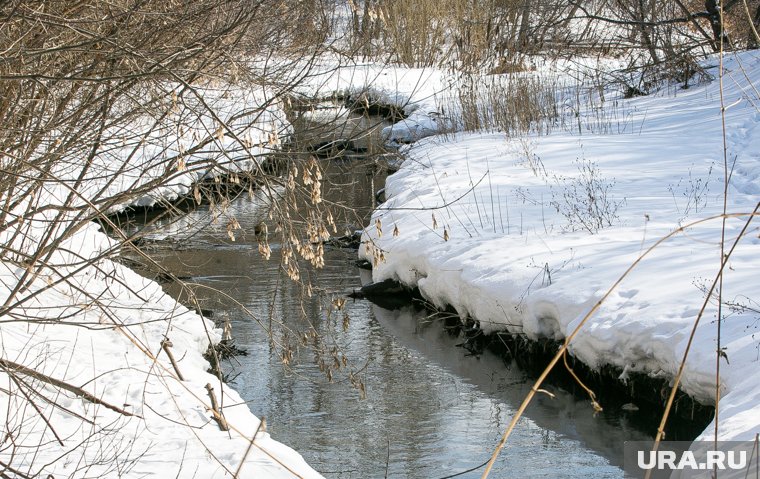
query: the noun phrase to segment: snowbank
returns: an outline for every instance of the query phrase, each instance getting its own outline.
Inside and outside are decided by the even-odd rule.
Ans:
[[[548,136],[508,139],[502,134],[463,134],[425,138],[403,149],[408,158],[399,172],[388,178],[385,191],[389,200],[378,208],[364,234],[360,256],[374,262],[373,280],[393,279],[418,288],[436,306],[452,305],[462,317],[473,316],[485,332],[508,330],[535,337],[563,338],[637,257],[658,239],[693,221],[722,213],[723,165],[719,84],[713,83],[632,100],[609,99],[606,105],[626,109],[627,134],[592,134],[620,129],[599,127],[599,111],[585,113],[578,122],[582,130],[555,131]],[[573,354],[592,367],[608,363],[623,368],[622,381],[631,370],[672,379],[677,371],[693,323],[720,264],[721,220],[713,219],[686,229],[655,249],[613,293],[571,346]],[[725,277],[721,346],[728,358],[721,363],[721,439],[751,439],[760,428],[760,345],[756,277],[760,254],[757,226],[752,226],[731,258]],[[760,122],[756,86],[760,78],[760,55],[753,51],[726,59],[728,159],[736,164],[730,179],[728,212],[750,213],[758,200],[760,135],[754,133]],[[701,401],[710,402],[714,396],[717,304],[711,300],[689,356],[681,388]],[[736,238],[748,216],[727,220],[726,237],[729,244]],[[712,424],[703,435],[711,435]]]
[[[438,69],[392,67],[369,63],[338,66],[337,60],[333,59],[315,67],[316,73],[295,90],[310,98],[350,97],[354,101],[396,106],[404,112],[407,118],[383,129],[382,137],[391,147],[415,141],[451,129],[451,121],[441,113],[439,106],[441,95],[450,90],[451,79],[447,77],[446,73]]]
[[[267,104],[262,92],[224,89],[208,89],[173,98],[168,120],[145,117],[123,126],[124,138],[120,140],[118,131],[109,132],[113,144],[101,144],[103,153],[87,164],[74,156],[56,164],[50,180],[24,198],[9,198],[0,240],[4,250],[0,267],[0,407],[5,417],[0,449],[0,473],[21,477],[232,477],[239,469],[240,477],[321,478],[295,451],[273,440],[240,396],[206,371],[209,366],[202,354],[221,337],[213,324],[164,294],[159,285],[108,259],[119,246],[87,220],[89,207],[107,205],[116,210],[129,204],[148,205],[187,193],[195,182],[209,175],[250,170],[258,162],[257,156],[278,146],[278,135],[288,128],[276,103]],[[214,419],[207,385],[211,386],[231,431],[222,432]],[[161,343],[169,340],[177,365],[176,371]],[[121,203],[112,204],[122,191],[129,193]],[[144,187],[145,195],[134,197],[136,189]]]
[[[382,130],[382,137],[388,148],[396,148],[430,136],[466,130],[465,118],[473,115],[472,109],[480,110],[480,123],[489,124],[486,128],[498,128],[488,116],[492,116],[488,109],[493,102],[503,102],[503,97],[515,89],[554,89],[558,109],[572,114],[582,106],[575,103],[587,101],[586,94],[577,95],[577,88],[604,76],[605,72],[624,68],[622,61],[610,58],[579,57],[568,60],[551,60],[541,57],[526,58],[521,71],[508,74],[494,75],[455,73],[436,68],[405,68],[366,63],[341,65],[339,59],[325,59],[314,67],[314,73],[294,90],[307,98],[323,99],[347,97],[353,102],[364,102],[368,104],[390,105],[401,109],[407,117]],[[620,129],[621,116],[628,112],[615,110],[611,115],[616,123],[613,127]],[[535,82],[539,71],[544,82]],[[620,81],[617,75],[609,81]],[[546,129],[539,125],[536,130]]]
[[[191,192],[192,185],[199,181],[217,176],[254,172],[261,164],[265,155],[278,150],[292,128],[286,118],[282,103],[272,92],[266,89],[217,83],[212,83],[190,90],[184,90],[179,86],[166,85],[167,91],[171,91],[170,102],[157,110],[156,115],[144,115],[126,124],[111,129],[105,136],[109,141],[95,160],[88,179],[90,197],[94,197],[104,185],[103,177],[109,179],[104,197],[108,197],[158,182],[162,184],[141,195],[109,208],[114,212],[129,206],[151,206],[161,201],[172,201]]]
[[[34,296],[5,315],[0,331],[3,360],[18,364],[86,391],[104,403],[98,404],[5,364],[0,375],[0,382],[14,394],[0,393],[0,409],[7,411],[6,430],[16,436],[12,443],[6,439],[0,447],[0,461],[30,476],[81,477],[227,477],[237,469],[260,423],[237,393],[206,372],[209,363],[202,357],[210,342],[220,339],[211,322],[184,308],[162,292],[160,286],[105,258],[88,267],[65,266],[35,278],[20,297]],[[294,451],[271,439],[267,433],[260,430],[244,464],[242,477],[321,477]],[[93,258],[110,247],[110,240],[92,225],[81,230],[66,242],[50,263],[76,263],[72,257]],[[24,270],[5,262],[0,264],[0,297],[7,298]],[[212,385],[233,431],[223,433],[212,418],[206,384]],[[184,381],[179,380],[160,344],[167,337]],[[109,409],[106,403],[122,411]]]

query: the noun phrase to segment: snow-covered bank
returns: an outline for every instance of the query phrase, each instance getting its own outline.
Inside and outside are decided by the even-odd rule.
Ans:
[[[719,85],[716,80],[709,84],[632,100],[617,100],[627,108],[627,122],[640,126],[624,134],[597,134],[556,131],[547,136],[507,140],[504,134],[463,134],[426,138],[406,148],[407,162],[386,183],[387,202],[379,207],[365,233],[361,256],[375,263],[373,278],[377,281],[391,278],[416,287],[436,306],[452,305],[462,317],[473,316],[485,332],[508,329],[531,337],[563,338],[631,263],[657,239],[692,221],[722,213],[723,165]],[[694,321],[720,262],[721,221],[717,218],[689,228],[654,250],[613,293],[572,344],[572,353],[591,367],[607,364],[630,370],[671,378],[676,374]],[[731,258],[725,277],[721,347],[727,358],[721,365],[720,436],[724,439],[751,439],[760,428],[760,399],[757,289],[754,276],[758,265],[758,228],[752,227]],[[728,212],[749,214],[758,200],[760,137],[753,132],[760,123],[755,86],[760,80],[760,56],[753,51],[727,59],[725,96],[727,105],[728,159],[736,164],[730,179]],[[715,390],[717,306],[713,301],[699,326],[681,388],[701,401],[710,402]],[[726,237],[730,245],[748,218],[743,216],[727,220]]]
[[[275,441],[260,429],[250,453],[244,454],[260,423],[236,392],[205,371],[209,364],[202,356],[210,342],[221,339],[211,322],[184,308],[162,292],[160,286],[105,258],[88,267],[70,266],[35,278],[23,295],[35,297],[6,314],[0,328],[4,359],[81,389],[122,412],[95,403],[5,364],[0,376],[4,388],[13,393],[0,395],[0,408],[8,413],[5,423],[8,432],[16,436],[12,442],[6,439],[0,447],[0,461],[29,476],[87,477],[229,477],[246,457],[241,477],[319,477],[296,452]],[[52,263],[71,261],[66,255],[89,258],[110,247],[112,242],[92,224],[69,239]],[[206,384],[212,384],[232,431],[222,432],[212,418]],[[2,262],[0,274],[2,297],[6,298],[24,270]],[[160,345],[167,338],[185,381],[180,381]],[[72,276],[65,283],[58,280],[69,272]]]
[[[388,66],[372,63],[364,63],[337,67],[335,61],[327,61],[315,67],[315,73],[294,91],[310,98],[350,97],[354,101],[390,105],[400,108],[407,117],[403,120],[385,128],[382,133],[383,139],[393,145],[412,142],[451,128],[450,122],[441,115],[438,106],[442,95],[449,91],[450,87],[446,73],[438,69],[408,68]]]
[[[168,103],[153,113],[141,116],[108,132],[105,136],[108,140],[91,169],[88,180],[90,197],[113,197],[122,192],[146,187],[154,182],[159,186],[147,189],[143,194],[111,207],[109,211],[116,212],[127,206],[152,206],[159,202],[173,201],[190,193],[194,184],[205,179],[236,174],[255,173],[267,154],[277,151],[293,129],[286,117],[282,102],[273,92],[263,88],[210,82],[206,85],[189,89],[176,85],[166,85],[165,89],[170,92]],[[98,190],[103,187],[103,178],[111,178],[104,193]]]
[[[16,477],[198,477],[320,477],[298,453],[272,439],[251,409],[235,391],[207,371],[209,365],[202,354],[221,338],[213,323],[182,306],[162,291],[160,286],[108,258],[118,253],[118,245],[88,220],[94,208],[114,211],[129,205],[148,205],[189,193],[194,183],[210,175],[248,171],[255,167],[258,156],[277,147],[280,135],[289,128],[277,103],[270,103],[262,92],[212,87],[168,96],[167,114],[116,123],[97,145],[99,154],[85,161],[81,151],[69,151],[39,177],[20,175],[15,183],[4,182],[0,274],[0,408],[4,415],[0,454],[0,475]],[[214,418],[207,384],[211,387],[231,431],[222,432]],[[166,340],[178,365],[175,370],[162,343]],[[17,166],[4,156],[4,172]]]
[[[349,64],[341,65],[338,59],[324,59],[316,64],[313,73],[293,91],[309,99],[349,98],[351,103],[390,106],[400,109],[406,117],[383,129],[382,136],[388,147],[395,148],[431,136],[465,130],[474,123],[485,125],[487,129],[499,128],[493,117],[492,102],[503,103],[518,90],[522,94],[556,96],[557,109],[573,113],[583,107],[591,107],[594,101],[582,104],[588,100],[587,94],[577,95],[577,87],[591,90],[596,89],[596,85],[583,85],[588,82],[599,81],[605,71],[623,67],[621,62],[615,59],[578,57],[570,61],[532,57],[526,58],[521,71],[507,74],[458,73],[437,68],[408,68],[370,63]],[[628,112],[621,110],[610,113],[610,121],[617,122],[609,127],[618,129],[633,128],[629,118],[620,119]],[[548,124],[534,125],[537,131],[548,129]],[[548,99],[544,106],[553,109],[552,100]],[[517,103],[511,107],[519,109],[524,107]],[[575,119],[564,118],[575,126]],[[605,115],[604,111],[596,111],[597,115]]]

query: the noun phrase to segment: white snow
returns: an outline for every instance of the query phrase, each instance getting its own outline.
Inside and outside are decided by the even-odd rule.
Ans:
[[[543,136],[510,137],[498,132],[450,133],[462,126],[448,115],[455,106],[445,104],[455,86],[442,71],[360,64],[311,76],[301,93],[329,96],[337,93],[400,106],[409,117],[383,132],[389,143],[401,146],[408,159],[386,183],[387,202],[375,211],[359,254],[375,263],[374,280],[392,278],[417,288],[437,306],[452,305],[461,315],[474,317],[485,331],[510,330],[530,337],[564,338],[619,277],[653,243],[679,227],[722,213],[723,151],[718,82],[631,100],[607,97],[607,102]],[[105,258],[81,267],[73,258],[97,258],[115,245],[90,224],[73,233],[18,295],[31,298],[0,318],[1,358],[69,383],[134,416],[127,416],[21,373],[13,375],[31,387],[14,382],[7,370],[0,372],[0,409],[6,412],[6,429],[18,432],[15,444],[0,442],[0,460],[33,475],[77,476],[220,477],[233,474],[245,456],[244,477],[319,477],[298,454],[259,431],[250,452],[244,456],[259,422],[238,394],[207,373],[202,352],[220,336],[211,323],[168,298],[156,284]],[[572,353],[591,367],[610,364],[632,371],[672,378],[678,367],[693,323],[719,265],[721,221],[714,218],[685,229],[655,248],[611,294],[572,344]],[[233,141],[217,119],[192,113],[197,110],[178,101],[174,115],[180,130],[155,129],[144,145],[112,144],[112,158],[98,158],[74,206],[104,185],[100,180],[127,164],[106,194],[137,187],[173,168],[172,183],[135,201],[142,206],[190,192],[193,182],[218,172],[254,168],[257,155],[275,147],[289,127],[276,101],[260,117],[240,119],[241,142]],[[760,382],[758,376],[760,315],[757,300],[758,228],[752,225],[730,259],[724,280],[722,345],[728,359],[721,363],[720,438],[751,439],[760,428]],[[760,55],[751,51],[726,59],[726,85],[728,160],[733,165],[728,199],[727,244],[732,244],[759,197],[760,97],[754,87],[760,79]],[[715,390],[716,306],[713,300],[699,326],[681,386],[700,401],[711,402]],[[210,87],[200,94],[226,122],[243,108],[252,110],[264,102],[265,92],[216,92]],[[2,244],[33,253],[51,213],[42,211],[20,238],[0,237]],[[7,298],[26,270],[20,262],[0,262],[0,297]],[[233,430],[221,433],[211,416],[205,384],[212,384]],[[168,337],[185,381],[178,380],[159,342]],[[70,192],[57,184],[37,203],[61,203]],[[207,137],[209,147],[185,156],[188,143]],[[144,164],[123,156],[137,145]],[[19,386],[33,396],[31,402],[18,393]],[[73,179],[78,170],[57,173]]]
[[[209,83],[186,91],[177,85],[166,85],[165,90],[173,92],[171,105],[164,105],[169,111],[166,117],[158,118],[146,115],[106,135],[113,144],[104,145],[93,166],[89,183],[93,195],[103,186],[98,178],[106,176],[114,179],[106,192],[109,196],[160,180],[162,185],[141,196],[110,208],[116,212],[127,206],[152,206],[161,201],[171,201],[190,193],[192,185],[199,181],[224,175],[254,172],[266,154],[276,151],[293,129],[285,117],[282,102],[272,92],[264,88],[244,87],[217,82]]]
[[[205,371],[209,365],[202,355],[210,343],[221,339],[211,322],[188,310],[163,293],[159,285],[110,260],[103,259],[78,271],[73,265],[37,277],[22,296],[38,295],[6,315],[0,331],[3,358],[83,389],[102,400],[135,415],[127,417],[21,373],[15,376],[34,388],[34,402],[53,427],[47,428],[39,413],[19,394],[0,394],[0,409],[7,411],[6,430],[20,433],[12,445],[6,440],[0,448],[0,460],[30,475],[65,477],[104,477],[108,476],[151,477],[226,477],[237,469],[260,422],[236,392]],[[275,441],[264,431],[259,432],[245,463],[243,477],[319,477],[296,452]],[[111,241],[92,224],[76,233],[61,249],[86,258],[93,257],[110,246]],[[233,431],[221,432],[211,416],[206,384],[213,386]],[[0,268],[0,291],[4,300],[23,271],[5,262]],[[167,337],[185,380],[180,382],[159,342]],[[2,387],[18,393],[18,389],[5,371],[0,373]],[[64,282],[58,281],[69,272],[73,275]],[[52,430],[61,438],[63,445],[58,444]]]
[[[394,146],[415,141],[424,137],[436,134],[442,130],[451,128],[451,123],[439,111],[440,96],[449,90],[451,80],[442,70],[431,68],[409,68],[386,66],[373,63],[361,63],[335,68],[335,60],[331,59],[315,68],[316,73],[306,80],[296,91],[308,97],[327,98],[336,96],[349,97],[353,100],[396,106],[402,109],[407,118],[382,130],[382,138]]]
[[[263,92],[207,86],[195,97],[177,98],[171,120],[153,129],[151,117],[137,120],[124,130],[151,132],[140,145],[132,137],[102,148],[110,154],[96,157],[88,169],[74,158],[59,164],[53,173],[62,181],[52,182],[37,194],[21,199],[6,219],[25,213],[29,205],[39,208],[22,222],[3,229],[0,240],[5,250],[0,266],[0,302],[5,312],[0,318],[0,408],[3,412],[4,433],[0,443],[0,470],[26,477],[232,477],[239,469],[240,477],[321,478],[298,453],[272,439],[239,395],[206,371],[209,366],[202,353],[222,338],[213,323],[186,308],[164,293],[159,285],[108,259],[119,245],[71,210],[62,209],[57,227],[49,226],[60,205],[83,207],[146,184],[165,174],[167,168],[175,172],[171,181],[135,200],[112,206],[115,210],[130,204],[148,205],[186,193],[195,181],[222,172],[241,172],[255,167],[257,156],[276,147],[288,126],[277,103],[268,104]],[[222,433],[212,415],[206,384],[211,384],[231,430]],[[160,343],[167,338],[184,380],[179,379]],[[181,146],[206,140],[208,145],[198,151],[184,152]],[[40,248],[62,237],[67,238],[46,256]],[[39,270],[25,265],[25,258],[40,255]],[[83,172],[81,185],[72,182]],[[54,384],[56,380],[69,384],[70,388]],[[199,108],[200,97],[209,107]],[[223,121],[229,129],[217,131]],[[184,155],[184,167],[176,163]],[[241,141],[229,138],[234,132]]]
[[[690,222],[722,214],[723,148],[718,70],[712,67],[714,81],[685,90],[671,87],[648,97],[626,100],[607,92],[606,108],[625,109],[625,134],[615,125],[603,125],[615,115],[586,110],[578,120],[582,128],[556,128],[548,135],[517,138],[500,133],[464,133],[427,137],[401,149],[408,159],[386,182],[387,201],[378,208],[364,234],[360,256],[374,262],[373,280],[391,278],[419,288],[423,296],[437,306],[452,305],[462,317],[475,318],[486,333],[506,329],[533,337],[563,338],[640,255],[662,237]],[[571,353],[593,368],[605,364],[673,379],[678,369],[693,324],[720,263],[721,219],[711,219],[685,229],[653,250],[617,288],[572,343]],[[758,227],[752,224],[730,259],[724,278],[724,301],[721,346],[728,357],[721,362],[720,438],[751,439],[760,429],[760,314],[757,310]],[[760,79],[760,55],[753,51],[726,58],[725,90],[728,161],[732,169],[727,209],[740,215],[726,221],[727,251],[758,201],[760,168],[759,97],[755,87]],[[681,388],[702,402],[712,403],[715,393],[717,304],[710,301],[688,358]],[[711,436],[712,424],[702,435]]]

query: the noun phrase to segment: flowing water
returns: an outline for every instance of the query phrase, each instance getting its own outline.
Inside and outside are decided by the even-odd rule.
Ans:
[[[313,467],[328,477],[363,478],[440,478],[484,464],[531,384],[523,372],[489,353],[473,356],[457,345],[462,340],[447,333],[442,322],[411,306],[390,312],[363,300],[348,300],[339,311],[334,302],[361,284],[361,271],[353,265],[356,251],[327,247],[324,268],[305,270],[301,277],[314,285],[311,298],[305,292],[305,287],[289,280],[277,260],[278,244],[272,244],[272,261],[261,258],[254,227],[267,219],[267,201],[256,195],[233,201],[226,214],[235,217],[242,227],[233,243],[227,235],[223,221],[214,223],[208,207],[200,208],[174,222],[155,225],[152,238],[172,238],[162,246],[160,240],[152,253],[164,266],[193,285],[203,307],[213,310],[215,321],[228,320],[236,346],[249,352],[224,364],[232,384],[257,415],[266,417],[271,436],[299,451]],[[646,438],[631,425],[625,413],[595,415],[588,401],[550,385],[546,387],[554,396],[540,395],[533,402],[495,466],[491,477],[541,477],[604,478],[621,477],[623,441]],[[374,191],[382,185],[385,173],[372,156],[322,160],[325,200],[354,208],[355,212],[335,219],[349,228],[366,220],[373,206]],[[288,366],[283,365],[282,352],[272,342],[312,327],[347,360],[329,380],[312,348],[303,347],[294,351]],[[479,478],[483,468],[458,476]],[[183,299],[175,286],[168,283],[167,290]],[[349,381],[348,370],[353,371],[354,385]],[[361,380],[366,397],[357,386]]]

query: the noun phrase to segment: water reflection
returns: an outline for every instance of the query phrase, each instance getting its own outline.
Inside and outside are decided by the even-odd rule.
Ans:
[[[225,367],[234,374],[233,385],[257,415],[266,417],[272,436],[299,451],[314,468],[333,478],[437,478],[472,468],[486,461],[529,387],[522,372],[488,353],[474,357],[455,345],[462,340],[449,336],[440,323],[411,307],[390,312],[364,301],[348,301],[344,307],[349,319],[346,325],[330,302],[360,285],[360,272],[352,265],[356,252],[327,248],[324,269],[304,271],[304,280],[314,286],[311,298],[304,285],[288,281],[279,262],[260,257],[254,226],[267,219],[268,199],[257,195],[232,202],[224,214],[236,217],[242,228],[233,243],[228,237],[219,210],[200,209],[183,217],[179,223],[159,223],[152,231],[153,238],[172,238],[171,247],[154,249],[153,256],[177,276],[189,277],[202,306],[214,311],[216,319],[229,319],[236,344],[250,354],[235,358]],[[548,385],[555,397],[539,396],[531,405],[493,470],[492,477],[621,477],[623,441],[645,438],[629,426],[624,417],[595,417],[589,403]],[[373,161],[325,161],[325,200],[344,206],[345,214],[335,219],[349,227],[363,223],[372,209],[373,191],[384,179]],[[312,348],[298,347],[288,367],[283,366],[281,351],[271,343],[270,330],[275,340],[312,329],[332,343],[347,359],[349,369],[365,384],[366,399],[351,385],[344,371],[328,381]],[[181,291],[170,283],[166,290],[183,300]],[[458,477],[480,477],[481,469]]]
[[[185,248],[163,251],[160,261],[177,275],[191,276],[204,308],[213,309],[216,318],[229,317],[237,345],[249,351],[249,355],[236,358],[227,366],[237,374],[233,383],[255,414],[266,416],[272,436],[300,451],[311,465],[328,476],[354,478],[381,477],[398,477],[423,478],[442,477],[485,462],[529,386],[520,370],[507,368],[501,360],[487,353],[475,358],[456,346],[461,340],[449,336],[439,322],[426,320],[425,313],[408,308],[391,312],[362,301],[349,301],[345,307],[351,321],[346,331],[336,327],[334,310],[328,319],[329,299],[360,285],[359,271],[351,265],[356,252],[328,249],[325,269],[310,272],[310,280],[324,292],[307,298],[302,287],[285,279],[277,262],[262,260],[251,235],[245,235],[232,244],[213,224],[196,234]],[[495,477],[621,477],[620,464],[623,441],[644,437],[619,418],[613,423],[593,415],[590,405],[554,388],[555,399],[540,395],[529,409],[494,470]],[[228,295],[241,303],[266,327],[270,320],[303,330],[314,324],[319,333],[331,337],[365,382],[367,397],[363,401],[342,375],[330,384],[313,361],[313,353],[307,348],[300,349],[289,368],[284,367],[277,351],[271,347],[265,329],[228,299]],[[254,201],[245,200],[236,205],[238,215],[258,220],[261,211]],[[188,216],[188,224],[208,224],[209,217],[200,210]],[[461,477],[479,477],[478,471]]]

